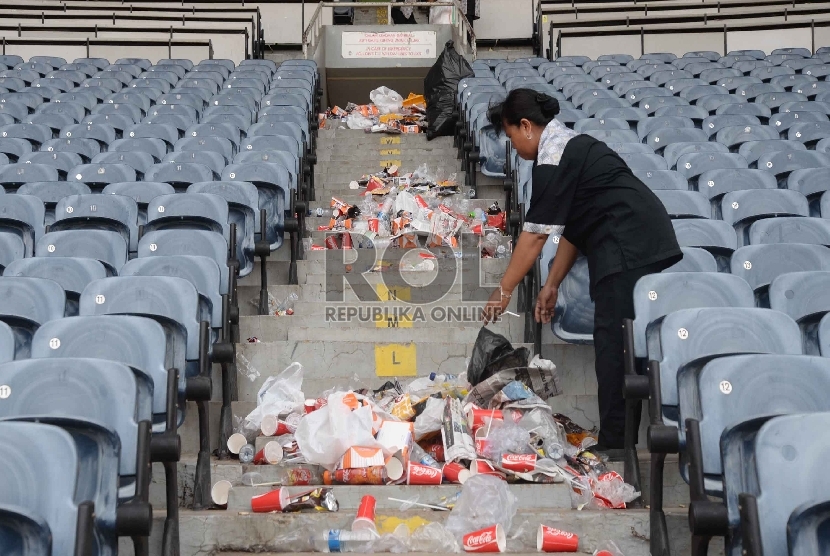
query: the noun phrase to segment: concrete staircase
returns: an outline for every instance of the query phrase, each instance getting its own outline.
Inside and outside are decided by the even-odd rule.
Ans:
[[[452,321],[432,318],[434,312],[461,305],[462,286],[455,284],[454,259],[436,259],[436,269],[401,272],[410,285],[384,289],[381,285],[391,272],[370,273],[367,279],[386,301],[361,303],[347,287],[343,304],[326,299],[334,289],[331,281],[365,269],[365,253],[306,251],[306,259],[299,263],[299,286],[287,286],[287,246],[269,260],[269,292],[279,300],[293,292],[299,295],[293,316],[257,316],[250,300],[258,298],[258,269],[239,283],[241,356],[249,363],[247,368],[240,364],[238,379],[239,400],[233,403],[233,415],[242,418],[255,407],[256,393],[265,379],[298,360],[305,368],[304,392],[310,398],[335,385],[375,388],[396,375],[404,381],[433,372],[457,373],[463,371],[480,327],[476,317]],[[238,555],[250,553],[303,552],[301,540],[316,529],[349,527],[362,494],[374,494],[378,503],[378,515],[405,517],[420,516],[429,521],[445,521],[448,512],[402,510],[387,497],[409,499],[417,495],[422,503],[439,503],[460,491],[454,484],[435,487],[334,487],[341,511],[333,514],[250,514],[250,496],[268,490],[261,487],[233,486],[227,510],[190,511],[198,434],[195,405],[180,430],[183,456],[179,466],[182,556]],[[320,130],[316,174],[317,199],[310,208],[327,207],[332,194],[350,203],[362,200],[348,185],[350,181],[393,162],[408,172],[424,162],[451,172],[459,168],[450,137],[427,142],[424,135],[384,136],[343,129]],[[538,523],[544,523],[577,533],[582,540],[580,550],[589,554],[602,540],[614,540],[628,556],[648,555],[649,518],[647,509],[595,512],[572,510],[567,486],[557,485],[511,485],[520,507],[508,537],[508,552],[534,553]],[[557,364],[566,393],[550,401],[555,411],[565,413],[585,427],[595,426],[597,419],[592,347],[555,343],[547,331],[542,354]],[[372,306],[391,314],[410,304],[385,294],[391,289],[402,299],[425,300],[429,281],[447,285],[445,296],[422,306],[426,320],[386,318],[335,323],[326,313],[337,306]],[[686,518],[687,490],[673,463],[668,460],[665,495],[667,519],[676,554],[689,554],[689,540]],[[151,555],[160,555],[165,502],[163,469],[156,463],[150,495],[156,515],[151,542]],[[220,461],[214,457],[211,463],[212,483],[225,478],[238,484],[243,473],[257,470],[267,482],[271,467],[241,465],[234,459]],[[492,327],[516,345],[523,345],[524,318],[508,317]],[[485,281],[495,285],[506,267],[507,259],[482,259],[481,272]],[[220,400],[217,388],[210,406],[213,450],[218,447]],[[476,204],[504,198],[500,183],[481,186]],[[325,260],[332,255],[362,256],[350,266],[332,270]],[[316,244],[316,227],[329,219],[307,217],[307,228]],[[648,454],[641,454],[645,492],[648,486]],[[132,544],[122,541],[120,554],[132,555]],[[214,384],[221,384],[217,368]],[[254,335],[259,343],[245,342]]]

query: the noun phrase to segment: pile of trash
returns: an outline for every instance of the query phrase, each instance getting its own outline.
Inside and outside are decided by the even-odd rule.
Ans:
[[[531,359],[527,348],[515,349],[505,337],[482,327],[466,370],[458,375],[432,373],[403,385],[398,380],[388,381],[376,389],[335,387],[311,399],[302,391],[303,365],[294,363],[277,376],[268,377],[258,392],[257,407],[238,424],[237,432],[228,439],[228,448],[244,464],[279,466],[267,474],[278,477],[273,486],[334,485],[419,485],[462,484],[481,475],[503,482],[544,483],[567,483],[574,508],[610,509],[623,507],[640,495],[590,449],[596,442],[595,431],[584,429],[564,415],[553,413],[546,400],[562,393],[555,364],[536,355]],[[252,505],[254,511],[313,509],[336,512],[338,504],[330,490],[319,489],[296,501],[285,492],[275,495],[278,504]]]
[[[411,94],[405,99],[397,92],[386,87],[380,87],[370,92],[371,103],[360,105],[350,102],[343,108],[336,106],[330,108],[324,113],[318,115],[319,127],[324,129],[328,120],[340,120],[350,129],[360,129],[370,133],[384,133],[393,134],[426,132],[427,127],[426,112],[426,102],[423,95]]]
[[[485,210],[478,207],[470,209],[471,200],[457,194],[460,190],[455,174],[444,177],[441,170],[431,171],[427,164],[423,164],[413,172],[401,175],[398,168],[393,166],[375,174],[365,175],[349,184],[352,189],[361,191],[364,198],[360,205],[351,205],[336,197],[331,198],[329,215],[320,207],[315,215],[319,218],[329,217],[328,223],[318,225],[318,231],[334,231],[340,234],[328,234],[324,246],[312,244],[311,250],[396,247],[401,248],[419,248],[448,247],[456,251],[460,246],[459,239],[462,234],[476,234],[482,257],[509,257],[512,250],[512,239],[504,235],[506,227],[506,215],[496,201]]]

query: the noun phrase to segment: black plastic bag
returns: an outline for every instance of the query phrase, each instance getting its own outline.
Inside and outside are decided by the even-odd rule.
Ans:
[[[503,336],[482,326],[477,338],[467,371],[467,381],[474,386],[503,370],[528,366],[529,350],[525,348],[514,349],[510,342]]]
[[[455,131],[456,120],[453,116],[458,83],[463,78],[472,76],[473,72],[468,62],[455,50],[453,41],[448,41],[443,51],[424,79],[424,86],[428,125],[427,140],[431,140],[436,137],[453,135]]]

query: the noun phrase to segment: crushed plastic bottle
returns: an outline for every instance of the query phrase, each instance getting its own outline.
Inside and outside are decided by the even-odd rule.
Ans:
[[[237,372],[252,382],[255,382],[257,378],[261,376],[259,371],[255,368],[243,354],[238,351],[236,355],[236,362]]]
[[[370,551],[371,544],[380,536],[372,530],[350,531],[334,529],[315,532],[312,537],[311,544],[316,552],[331,553],[366,553]]]
[[[254,458],[255,454],[255,447],[250,444],[245,444],[240,450],[238,455],[240,463],[246,464],[252,462]]]
[[[278,316],[293,315],[294,313],[294,303],[298,301],[298,295],[292,291],[282,302],[280,302],[274,310],[274,314]]]

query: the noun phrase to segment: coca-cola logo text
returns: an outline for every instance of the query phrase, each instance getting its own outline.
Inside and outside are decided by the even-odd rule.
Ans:
[[[466,546],[471,547],[478,547],[486,545],[494,541],[492,530],[481,531],[478,535],[473,534],[469,535],[466,539]]]
[[[419,476],[433,478],[440,476],[441,474],[439,470],[431,467],[423,466],[412,465],[410,468],[410,474],[414,476]]]

